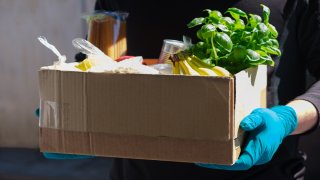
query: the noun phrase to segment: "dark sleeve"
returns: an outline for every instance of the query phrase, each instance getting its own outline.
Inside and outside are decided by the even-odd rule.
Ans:
[[[119,10],[119,2],[118,4],[117,0],[96,0],[95,6],[95,10],[100,10],[115,11]]]
[[[303,6],[300,15],[297,32],[298,40],[299,47],[303,55],[303,60],[307,63],[306,65],[310,74],[314,76],[319,80],[320,78],[320,0],[315,0],[307,1],[309,0],[304,0],[305,2],[300,6]]]
[[[317,125],[306,133],[311,132],[319,127],[320,127],[320,0],[312,0],[310,1],[304,0],[303,7],[303,12],[301,14],[298,26],[298,36],[299,48],[301,49],[303,56],[303,60],[306,61],[306,66],[310,74],[316,78],[317,82],[312,85],[304,94],[299,96],[294,99],[300,99],[308,101],[313,104],[316,108],[318,113],[318,121]]]

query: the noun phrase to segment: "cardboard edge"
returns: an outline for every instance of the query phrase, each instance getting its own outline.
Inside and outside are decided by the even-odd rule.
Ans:
[[[234,78],[230,78],[229,85],[229,106],[229,116],[230,132],[229,134],[232,141],[232,146],[229,153],[232,154],[232,164],[235,162],[238,157],[240,153],[240,149],[238,145],[237,147],[237,139],[234,139],[235,129],[235,111],[234,113],[235,107],[235,82],[236,82]]]
[[[234,159],[230,157],[230,152],[225,150],[233,147],[232,139],[227,143],[224,141],[222,142],[206,140],[188,140],[176,138],[162,137],[155,137],[120,135],[101,133],[78,132],[70,131],[63,131],[55,129],[41,128],[40,131],[40,151],[45,152],[72,154],[93,155],[107,157],[117,157],[133,159],[143,159],[164,161],[181,162],[214,163],[224,165],[231,165],[234,163]],[[77,139],[77,144],[67,142],[73,141]]]

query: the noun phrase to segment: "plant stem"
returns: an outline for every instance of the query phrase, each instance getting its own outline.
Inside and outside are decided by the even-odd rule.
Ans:
[[[214,57],[215,62],[216,60],[216,66],[218,63],[218,57],[214,44],[213,39],[215,35],[214,32],[211,38],[211,43]]]

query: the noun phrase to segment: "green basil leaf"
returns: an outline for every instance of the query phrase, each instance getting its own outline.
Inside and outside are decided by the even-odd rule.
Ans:
[[[235,46],[232,50],[231,54],[230,54],[229,58],[231,58],[230,60],[234,62],[238,62],[240,63],[244,62],[245,58],[246,58],[247,52],[246,48],[244,46],[238,45],[239,46]]]
[[[234,26],[235,29],[237,30],[241,30],[245,29],[245,24],[243,20],[241,19],[240,19],[237,21],[236,22]]]
[[[217,24],[219,24],[219,22],[222,18],[223,17],[221,13],[221,12],[214,10],[215,11],[210,11],[209,14],[209,19],[210,19],[212,23]]]
[[[269,56],[262,56],[261,58],[265,60],[262,64],[267,65],[274,66],[275,63],[274,62],[272,58],[268,55]]]
[[[229,32],[229,29],[227,28],[228,27],[222,24],[218,24],[217,27],[219,29],[224,32]]]
[[[209,14],[209,17],[213,17],[217,19],[221,19],[223,17],[221,12],[216,10],[213,11],[212,10]]]
[[[253,34],[252,32],[244,30],[242,34],[242,39],[241,40],[249,43],[251,41]]]
[[[205,40],[202,36],[202,32],[201,31],[203,30],[199,29],[196,33],[196,34],[198,38],[199,39],[204,41]]]
[[[246,58],[250,63],[253,63],[259,61],[259,60],[261,56],[259,55],[260,54],[254,51],[255,50],[247,49],[247,53]]]
[[[260,60],[255,61],[251,61],[248,63],[252,66],[256,66],[262,64],[264,64],[266,61],[266,59],[262,58],[258,59]]]
[[[237,8],[228,8],[226,12],[226,13],[230,13],[231,16],[237,21],[241,18],[239,17],[243,17],[247,19],[247,14],[243,11]]]
[[[201,17],[197,18],[194,18],[191,22],[187,24],[187,27],[190,28],[203,24],[205,22],[205,18]]]
[[[240,42],[242,37],[243,31],[238,31],[240,30],[236,31],[235,31],[231,33],[231,38],[233,43],[234,41],[234,44],[236,44]]]
[[[268,23],[267,26],[268,27],[270,32],[271,32],[273,38],[277,38],[278,37],[278,33],[276,29],[273,25]]]
[[[202,10],[208,12],[208,16],[212,10],[208,9],[204,9],[206,10]]]
[[[223,50],[228,51],[226,52],[231,52],[233,45],[231,38],[225,33],[223,32],[220,32],[216,33],[216,34],[214,38],[214,40],[221,48],[222,46]]]
[[[270,9],[266,6],[262,4],[261,5],[263,9],[263,14],[262,12],[264,23],[267,24],[269,23]]]
[[[202,59],[203,58],[207,57],[206,53],[205,55],[206,48],[203,42],[199,43],[201,42],[196,43],[198,44],[194,44],[191,46],[189,52],[190,50],[191,54],[195,55],[200,58]]]
[[[258,38],[262,39],[268,37],[270,33],[269,29],[264,23],[260,23],[257,25],[258,35],[257,33],[258,37]]]
[[[201,36],[204,40],[211,38],[213,35],[213,34],[216,30],[215,26],[211,24],[205,24],[207,25],[203,25],[200,30]]]
[[[277,39],[270,39],[269,41],[271,42],[272,46],[272,47],[279,48],[279,43]]]
[[[267,56],[269,55],[265,52],[260,50],[254,50],[261,56]]]
[[[249,14],[250,18],[249,19],[249,23],[252,28],[256,27],[258,24],[258,23],[262,22],[262,20],[260,16],[258,15],[253,14]]]
[[[279,56],[281,55],[281,51],[277,48],[273,47],[268,47],[262,46],[261,49],[266,52],[270,54],[271,54]]]
[[[221,22],[230,29],[232,29],[233,25],[234,27],[235,21],[233,20],[229,17],[223,17],[223,20],[222,18]]]
[[[245,29],[246,25],[245,25],[243,20],[241,19],[240,19],[237,21],[236,22],[234,25],[234,29],[237,30],[241,30]]]
[[[266,41],[262,40],[261,46],[271,47],[278,48],[279,48],[279,44],[277,40],[278,39],[270,39]]]
[[[205,49],[206,48],[206,44],[204,42],[200,41],[197,43],[196,42],[196,47],[200,49]]]

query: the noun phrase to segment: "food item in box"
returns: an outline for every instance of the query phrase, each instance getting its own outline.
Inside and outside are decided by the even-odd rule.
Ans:
[[[229,71],[224,68],[219,66],[215,66],[208,64],[207,64],[194,55],[189,56],[184,52],[179,52],[179,53],[172,55],[172,67],[173,65],[172,73],[175,74],[193,75],[198,76],[232,76],[232,75]]]
[[[252,14],[248,14],[237,8],[230,8],[225,12],[232,17],[223,16],[222,13],[216,10],[206,10],[208,14],[207,17],[198,17],[193,19],[188,25],[190,29],[201,25],[196,34],[199,40],[196,44],[191,44],[191,46],[183,52],[187,55],[183,58],[187,59],[190,57],[195,56],[205,63],[214,66],[219,66],[227,69],[230,73],[234,74],[251,67],[255,67],[260,64],[273,66],[274,62],[271,55],[280,56],[279,44],[277,40],[278,33],[274,26],[269,22],[270,9],[262,4],[262,18],[258,15]]]
[[[100,11],[94,13],[91,15],[86,16],[87,21],[89,25],[88,30],[88,41],[89,41],[103,51],[107,55],[111,57],[112,59],[116,59],[124,55],[126,55],[127,51],[126,25],[126,19],[129,13],[123,12],[118,12]]]
[[[90,59],[86,58],[86,59],[82,61],[82,62],[75,66],[77,68],[83,71],[87,71],[89,69],[93,66],[94,66],[92,62],[91,63]]]

